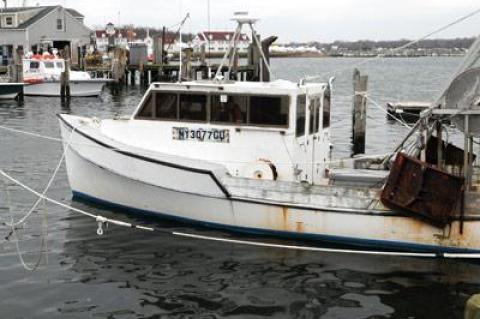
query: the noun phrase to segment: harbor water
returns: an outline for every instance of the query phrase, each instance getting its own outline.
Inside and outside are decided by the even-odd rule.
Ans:
[[[3,223],[18,220],[27,212],[36,198],[9,182],[0,184],[0,312],[0,318],[323,318],[370,318],[463,318],[464,303],[472,294],[480,293],[480,264],[465,261],[297,251],[175,237],[165,233],[109,226],[103,236],[98,236],[96,221],[52,204],[40,205],[25,225],[14,234]],[[106,89],[100,98],[75,98],[65,105],[57,98],[25,98],[23,105],[13,101],[0,101],[0,125],[46,136],[60,137],[56,113],[68,113],[103,118],[130,115],[145,91],[139,87],[128,87],[114,97]],[[358,68],[369,77],[369,96],[381,106],[388,102],[434,100],[461,60],[461,58],[379,59]],[[275,77],[295,81],[307,75],[323,74],[325,79],[335,76],[332,104],[332,130],[334,157],[349,157],[351,144],[352,70],[348,68],[361,60],[342,58],[322,59],[272,59],[272,69]],[[59,142],[0,130],[0,168],[36,190],[43,191],[62,156],[62,147]],[[89,212],[153,227],[219,237],[291,244],[313,244],[236,234],[156,219],[146,219],[72,200],[65,169],[63,165],[47,194],[52,198]],[[389,152],[408,130],[400,123],[387,121],[384,110],[369,102],[367,125],[367,154],[383,154]],[[19,251],[28,267],[40,263],[35,271],[26,271],[19,259]],[[448,137],[455,142],[456,136],[453,129]]]

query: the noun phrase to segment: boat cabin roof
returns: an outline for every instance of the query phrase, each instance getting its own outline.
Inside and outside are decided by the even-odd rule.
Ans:
[[[270,82],[253,82],[227,81],[219,82],[206,80],[204,81],[193,81],[177,83],[153,83],[150,87],[151,90],[169,91],[177,91],[181,92],[186,91],[220,93],[237,93],[263,95],[296,95],[309,93],[310,94],[318,94],[323,92],[327,87],[327,83],[317,83],[301,84],[285,80],[278,80]]]

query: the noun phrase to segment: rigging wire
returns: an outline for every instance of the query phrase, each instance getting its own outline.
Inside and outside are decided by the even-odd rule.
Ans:
[[[455,25],[460,23],[480,13],[480,8],[479,8],[457,19],[418,38],[403,45],[393,49],[391,49],[391,54],[401,50],[405,49],[426,39],[434,35],[442,32],[450,28]],[[384,54],[377,54],[376,56],[362,60],[359,62],[346,67],[339,68],[335,70],[323,73],[319,75],[313,76],[305,76],[301,81],[312,81],[321,79],[328,75],[332,75],[355,68],[368,63],[375,60],[379,59],[384,58]]]

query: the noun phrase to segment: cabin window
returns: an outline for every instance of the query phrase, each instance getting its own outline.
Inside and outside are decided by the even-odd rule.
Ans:
[[[63,69],[63,63],[61,62],[56,62],[56,67],[59,69]]]
[[[306,106],[306,97],[305,95],[301,95],[297,97],[297,101],[296,120],[296,136],[299,137],[304,135],[305,133],[305,126]]]
[[[177,94],[171,93],[156,93],[155,97],[156,111],[155,117],[159,119],[171,119],[173,120],[177,119]]]
[[[38,69],[39,67],[39,62],[35,61],[30,61],[30,63],[29,68],[32,69]]]
[[[327,128],[330,127],[330,120],[331,106],[331,102],[330,91],[328,90],[326,90],[324,94],[323,105],[323,128]]]
[[[249,124],[254,125],[281,126],[288,126],[288,105],[289,101],[288,97],[272,96],[267,97],[265,96],[251,96],[250,99],[249,120]]]
[[[44,62],[44,64],[45,68],[49,69],[54,68],[54,63],[52,62]]]
[[[245,124],[247,116],[247,104],[248,98],[247,96],[233,95],[228,95],[212,95],[211,100],[211,122],[215,122],[237,124]]]
[[[13,17],[7,17],[6,16],[5,21],[6,26],[12,26],[13,24]]]
[[[314,98],[310,99],[309,106],[310,115],[309,116],[309,134],[319,133],[320,107],[320,99],[317,97]]]
[[[180,120],[193,121],[206,121],[207,117],[207,95],[193,95],[187,94],[189,95],[183,94],[185,95],[180,95],[180,105],[179,116]]]
[[[149,94],[146,98],[141,110],[140,111],[137,116],[137,117],[142,118],[152,118],[153,114],[153,109],[152,94]]]
[[[63,21],[64,20],[60,19],[55,20],[57,21],[57,30],[62,30],[63,28]]]

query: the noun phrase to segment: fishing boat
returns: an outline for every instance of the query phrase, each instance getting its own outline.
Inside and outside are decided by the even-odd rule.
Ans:
[[[0,82],[0,99],[12,99],[16,98],[18,94],[22,91],[24,85],[25,84],[21,83]]]
[[[473,138],[479,136],[473,121],[479,121],[478,87],[465,99],[457,93],[469,86],[473,78],[480,79],[480,72],[464,74],[476,62],[468,58],[436,105],[422,114],[421,119],[388,156],[363,157],[335,161],[331,160],[331,134],[330,123],[332,83],[310,83],[306,81],[238,82],[217,75],[213,80],[180,81],[176,83],[153,83],[131,116],[127,118],[100,119],[64,114],[58,116],[65,150],[67,173],[74,197],[139,214],[146,214],[229,230],[299,239],[317,240],[368,248],[431,252],[480,252],[480,194],[472,150]],[[442,140],[442,120],[467,118],[464,129],[466,148],[462,150]],[[235,39],[244,23],[252,27],[253,39],[257,39],[253,26],[256,21],[244,16],[236,19],[239,25],[232,40],[231,48],[235,48]],[[480,51],[480,38],[471,48]]]
[[[23,60],[23,64],[25,88],[24,94],[28,96],[60,96],[60,76],[65,70],[65,60],[54,56],[48,56],[46,57],[41,56]],[[100,95],[103,88],[110,80],[101,78],[93,80],[88,72],[78,71],[70,71],[70,88],[72,97],[94,97]]]

